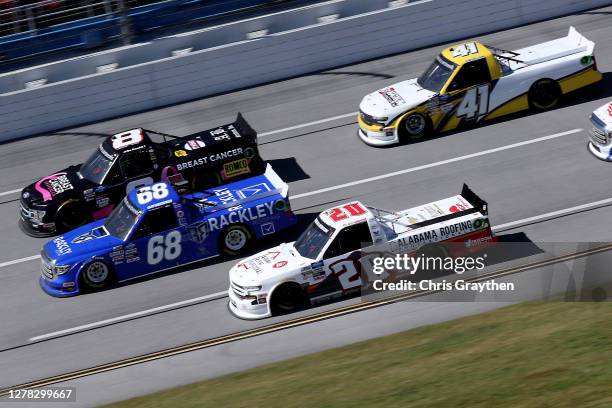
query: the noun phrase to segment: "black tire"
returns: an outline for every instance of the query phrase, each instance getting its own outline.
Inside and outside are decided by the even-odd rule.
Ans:
[[[94,291],[106,288],[114,281],[114,272],[110,266],[104,262],[99,260],[95,260],[84,266],[80,274],[80,281],[84,290]]]
[[[226,255],[233,256],[243,253],[250,247],[253,239],[253,235],[249,228],[242,224],[233,224],[226,228],[221,234],[219,238],[219,247],[222,253]]]
[[[55,224],[57,233],[61,233],[69,231],[83,225],[89,221],[90,217],[86,212],[82,203],[78,201],[70,201],[61,205],[57,212]]]
[[[284,283],[277,287],[272,294],[270,301],[271,310],[273,315],[277,315],[295,312],[302,309],[306,306],[307,302],[305,294],[301,287],[296,282],[287,282],[289,283]]]
[[[408,141],[421,138],[429,134],[431,126],[429,118],[421,113],[414,113],[407,116],[400,122],[398,131],[400,143],[408,142]]]
[[[531,87],[528,94],[528,99],[530,108],[536,110],[546,110],[551,109],[559,103],[562,93],[559,85],[555,80],[549,79],[541,79],[534,83]]]

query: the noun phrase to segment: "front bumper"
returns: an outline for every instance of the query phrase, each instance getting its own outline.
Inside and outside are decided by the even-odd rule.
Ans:
[[[268,303],[255,305],[251,304],[252,300],[250,299],[244,299],[235,294],[231,286],[228,291],[228,298],[229,296],[228,307],[230,312],[239,318],[247,320],[255,320],[270,317],[271,313]]]
[[[80,292],[77,284],[75,281],[74,286],[68,287],[62,286],[67,282],[63,279],[59,279],[49,280],[40,275],[39,280],[39,284],[43,291],[48,294],[55,297],[68,297],[78,295]]]
[[[34,210],[30,210],[22,201],[20,204],[20,212],[19,227],[25,234],[34,237],[48,237],[56,235],[56,228],[55,223],[46,223],[38,219],[34,215]]]
[[[364,131],[361,127],[358,131],[359,138],[365,143],[371,146],[379,147],[392,145],[400,143],[396,133],[391,136],[386,136],[384,132],[380,132]]]
[[[597,145],[590,141],[588,143],[588,150],[597,158],[601,160],[608,161],[612,161],[612,145],[604,146],[597,144]]]

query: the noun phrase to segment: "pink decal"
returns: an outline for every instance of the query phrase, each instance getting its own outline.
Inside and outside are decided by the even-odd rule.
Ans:
[[[167,166],[163,168],[161,174],[161,180],[165,182],[167,182],[169,181],[168,177],[171,176],[173,176],[179,174],[177,170],[174,166]],[[167,173],[171,172],[171,174],[170,175]]]
[[[93,213],[93,217],[95,221],[96,220],[107,217],[112,211],[114,207],[115,206],[111,204],[104,207]]]
[[[50,201],[53,196],[52,192],[44,188],[42,185],[45,181],[49,180],[53,180],[65,175],[68,173],[62,172],[61,173],[57,173],[52,175],[47,176],[35,183],[35,189],[42,194],[43,200],[44,201]]]

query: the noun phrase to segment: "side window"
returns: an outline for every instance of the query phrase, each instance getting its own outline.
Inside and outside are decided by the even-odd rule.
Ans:
[[[118,161],[116,161],[108,172],[103,182],[103,184],[108,185],[117,184],[123,182],[124,180],[123,174],[121,170],[121,167]]]
[[[464,64],[452,82],[448,89],[449,91],[460,90],[471,87],[476,85],[483,84],[490,82],[491,80],[489,69],[485,58],[480,58],[478,59]]]
[[[362,222],[357,224],[346,227],[340,231],[332,243],[328,248],[325,254],[324,259],[335,257],[350,252],[372,245],[372,239],[367,222]]]
[[[153,168],[153,164],[148,149],[142,149],[125,153],[121,156],[121,165],[124,174],[127,179],[131,179],[137,177],[150,174]]]
[[[140,223],[137,229],[132,236],[131,240],[135,240],[144,237],[175,228],[178,227],[173,205],[166,205],[161,207],[149,210],[147,212],[144,219]]]

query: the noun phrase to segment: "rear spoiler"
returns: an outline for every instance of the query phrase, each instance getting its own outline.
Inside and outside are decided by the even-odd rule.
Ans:
[[[257,144],[257,132],[253,129],[240,112],[238,112],[234,125],[238,130],[241,135],[250,140],[253,144]]]
[[[488,204],[468,187],[468,185],[464,183],[462,188],[461,195],[466,200],[476,209],[483,215],[488,215]]]

